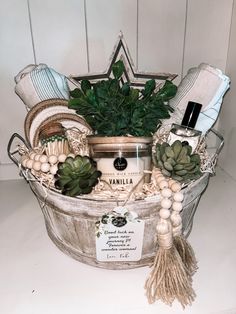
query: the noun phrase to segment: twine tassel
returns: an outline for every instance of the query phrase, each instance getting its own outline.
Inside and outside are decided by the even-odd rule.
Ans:
[[[196,272],[198,268],[197,261],[194,251],[192,247],[185,237],[182,235],[180,236],[175,236],[174,239],[174,244],[184,264],[188,271],[191,276]]]
[[[195,293],[192,287],[192,280],[187,271],[178,252],[173,244],[171,225],[168,221],[163,222],[163,218],[157,226],[159,247],[156,255],[151,273],[145,284],[147,298],[149,303],[153,303],[157,300],[160,300],[168,305],[171,305],[175,299],[179,301],[183,307],[191,305],[195,297]]]
[[[185,266],[188,271],[190,276],[192,276],[197,270],[198,269],[197,262],[194,251],[189,243],[182,233],[182,219],[180,215],[180,212],[182,209],[183,193],[179,192],[177,192],[174,196],[174,200],[175,200],[172,206],[173,211],[170,217],[171,222],[172,224],[174,240],[174,244]]]

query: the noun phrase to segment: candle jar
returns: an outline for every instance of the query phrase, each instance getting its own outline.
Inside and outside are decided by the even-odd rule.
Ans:
[[[142,183],[150,181],[150,175],[144,175],[144,170],[151,170],[151,158],[152,138],[146,137],[105,137],[89,136],[88,140],[90,155],[97,163],[97,167],[102,173],[101,179],[105,180],[112,188],[123,188],[130,190],[138,184],[137,188],[143,185]]]

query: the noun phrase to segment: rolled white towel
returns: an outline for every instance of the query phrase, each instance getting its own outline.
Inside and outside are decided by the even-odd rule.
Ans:
[[[181,123],[182,118],[184,114],[186,108],[189,101],[193,101],[202,104],[202,109],[200,114],[195,129],[202,131],[203,135],[212,127],[217,120],[222,103],[224,94],[228,89],[230,85],[230,80],[227,76],[222,73],[222,71],[207,64],[203,63],[196,67],[190,69],[179,85],[177,93],[175,97],[170,100],[169,104],[174,108],[178,108],[178,116],[175,120],[175,112],[172,118],[164,122],[164,124],[170,124],[174,120],[175,123]]]
[[[15,89],[16,94],[20,97],[28,109],[32,108],[33,106],[42,101],[45,100],[57,98],[62,99],[69,99],[69,89],[66,77],[53,69],[48,67],[46,64],[42,64],[36,65],[30,64],[23,69],[15,76],[15,80],[16,84]]]

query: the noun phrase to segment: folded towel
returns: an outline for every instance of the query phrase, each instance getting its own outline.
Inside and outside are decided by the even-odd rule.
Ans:
[[[202,131],[203,135],[212,127],[217,120],[225,92],[229,89],[230,79],[219,70],[207,64],[203,63],[198,66],[198,67],[190,69],[187,74],[183,79],[178,87],[177,95],[168,103],[174,108],[178,108],[178,115],[176,118],[174,113],[172,118],[164,122],[164,124],[177,123],[181,123],[181,121],[188,103],[190,101],[198,102],[202,104],[202,109],[195,127],[196,129]]]
[[[15,78],[16,85],[15,90],[16,93],[22,100],[29,109],[38,103],[44,100],[52,99],[56,98],[63,99],[69,99],[69,89],[66,77],[44,64],[35,65],[31,64],[26,67],[17,74]]]

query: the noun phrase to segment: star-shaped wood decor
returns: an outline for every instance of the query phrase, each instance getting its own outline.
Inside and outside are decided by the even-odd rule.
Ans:
[[[110,58],[110,62],[105,72],[99,73],[90,74],[74,76],[71,75],[69,79],[76,85],[80,85],[80,80],[89,80],[92,84],[100,80],[105,80],[112,76],[112,65],[119,60],[123,61],[125,68],[125,70],[121,80],[123,84],[128,81],[132,87],[139,88],[143,88],[147,80],[154,79],[156,82],[156,88],[159,89],[163,84],[167,80],[173,81],[172,80],[177,77],[177,74],[165,73],[156,73],[138,72],[134,70],[135,68],[126,43],[125,43],[122,32],[120,33],[112,54]]]

